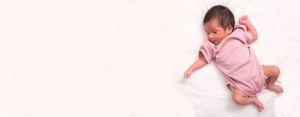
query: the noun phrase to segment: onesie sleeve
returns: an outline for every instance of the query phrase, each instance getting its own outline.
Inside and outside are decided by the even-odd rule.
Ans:
[[[245,41],[249,44],[253,42],[253,38],[252,34],[248,31],[245,25],[242,25],[240,24],[236,26],[236,30],[240,30],[243,32],[240,34],[244,34],[241,36],[244,36],[245,37]]]
[[[208,63],[213,60],[214,60],[215,56],[214,52],[214,48],[212,47],[215,46],[208,41],[206,41],[201,47],[199,51],[199,57],[204,56],[206,61],[208,62],[206,63]]]

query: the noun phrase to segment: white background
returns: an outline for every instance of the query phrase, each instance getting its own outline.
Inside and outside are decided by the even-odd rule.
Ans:
[[[287,80],[281,80],[287,91],[279,104],[284,104],[276,115],[290,117],[300,115],[296,111],[300,103],[298,70],[300,66],[299,15],[300,10],[297,5],[298,1],[271,1],[263,2],[255,1],[251,2],[247,1],[240,2],[236,1],[192,0],[0,0],[0,117],[195,117],[199,110],[195,109],[189,96],[181,92],[179,88],[184,87],[190,83],[182,80],[182,75],[185,69],[195,60],[198,48],[203,40],[202,19],[206,10],[214,4],[227,4],[232,8],[236,16],[247,14],[254,17],[253,22],[257,25],[258,31],[264,32],[261,37],[270,38],[271,46],[261,47],[270,43],[267,41],[261,41],[253,47],[258,52],[259,58],[263,63],[273,63],[281,66],[283,73]],[[216,90],[221,90],[223,81],[219,78],[208,82],[201,87],[216,88],[209,82],[217,82]],[[219,73],[209,65],[206,75]],[[269,52],[274,52],[269,57],[264,55]],[[185,85],[178,87],[177,83]],[[214,108],[219,105],[209,105]],[[205,74],[200,71],[199,76]],[[277,22],[274,26],[271,22]]]

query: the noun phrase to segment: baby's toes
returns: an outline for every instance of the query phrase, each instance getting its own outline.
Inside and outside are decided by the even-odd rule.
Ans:
[[[284,92],[282,87],[278,85],[276,85],[278,88],[278,93],[283,93]]]

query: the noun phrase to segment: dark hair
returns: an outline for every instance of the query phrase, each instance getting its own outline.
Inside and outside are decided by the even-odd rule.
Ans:
[[[206,23],[213,19],[216,19],[219,23],[221,26],[222,27],[225,29],[229,26],[231,26],[233,29],[235,25],[235,21],[233,13],[230,10],[230,9],[224,6],[220,5],[216,5],[209,9],[205,15],[203,22],[204,25]]]

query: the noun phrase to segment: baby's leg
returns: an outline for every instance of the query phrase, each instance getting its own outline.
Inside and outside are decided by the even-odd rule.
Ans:
[[[232,94],[234,102],[239,105],[244,105],[251,104],[251,103],[255,104],[259,112],[263,111],[264,107],[264,105],[259,101],[257,97],[249,97],[245,95],[239,90],[235,88],[233,88]]]
[[[264,74],[268,77],[266,81],[267,86],[266,88],[270,90],[275,91],[277,93],[283,93],[283,90],[281,86],[277,85],[275,85],[275,83],[277,80],[280,73],[280,69],[278,67],[274,66],[263,66]]]

